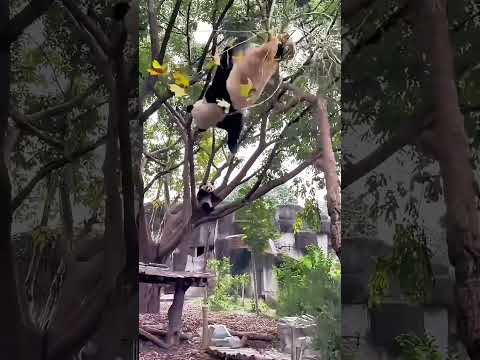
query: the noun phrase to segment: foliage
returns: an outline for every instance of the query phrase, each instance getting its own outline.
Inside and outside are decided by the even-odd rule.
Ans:
[[[240,222],[243,235],[243,241],[257,254],[262,253],[267,247],[269,240],[277,239],[278,235],[278,231],[275,224],[276,204],[271,198],[265,198],[265,197],[255,201],[251,204],[240,209],[236,214],[236,219]],[[243,196],[248,190],[246,188],[239,190],[239,196]]]
[[[371,217],[369,217],[368,211],[368,207],[361,199],[353,197],[352,191],[342,189],[342,212],[341,216],[342,224],[342,238],[358,237],[375,238],[377,235],[376,227],[372,223]]]
[[[250,278],[249,274],[243,274],[235,276],[230,274],[231,268],[230,259],[226,257],[220,260],[214,259],[208,260],[208,268],[216,274],[216,282],[214,291],[208,300],[211,310],[216,311],[228,310],[240,307],[244,305],[238,302],[240,294],[241,296],[242,284],[246,290],[250,282]],[[245,309],[250,309],[250,307],[246,304]]]
[[[340,293],[340,263],[331,257],[324,254],[318,247],[310,246],[307,250],[306,255],[298,260],[287,257],[283,258],[282,264],[275,270],[279,284],[278,314],[282,316],[295,316],[307,314],[315,317],[317,325],[315,343],[316,348],[324,352],[324,356],[333,359],[338,359],[340,347],[340,314],[341,310]]]
[[[420,302],[427,299],[433,285],[433,275],[430,262],[432,255],[431,250],[428,248],[424,231],[415,225],[405,225],[397,224],[395,229],[393,253],[391,256],[378,258],[376,264],[375,269],[369,282],[369,307],[378,306],[390,287],[390,283],[393,278],[398,279],[400,287],[410,301],[415,302]]]
[[[321,231],[322,218],[318,203],[316,199],[307,199],[304,206],[302,211],[297,214],[293,230],[295,234],[306,228],[312,231],[317,232]]]
[[[264,42],[267,34],[265,3],[236,2],[229,8],[209,48],[204,48],[209,30],[204,25],[216,23],[228,1],[203,0],[195,2],[183,2],[175,19],[175,24],[166,47],[166,54],[161,64],[152,62],[147,5],[140,4],[140,26],[139,69],[142,78],[139,87],[143,89],[149,68],[151,73],[159,73],[155,96],[169,96],[168,102],[175,108],[183,110],[184,106],[193,104],[211,78],[212,69],[218,62],[218,56],[236,36],[246,35],[254,45]],[[297,54],[293,60],[281,65],[280,79],[295,75],[295,84],[310,92],[325,94],[332,112],[330,119],[335,128],[339,129],[340,120],[339,105],[340,83],[330,81],[340,74],[340,37],[338,16],[340,7],[339,0],[325,2],[313,0],[300,3],[295,0],[274,3],[269,31],[278,35],[284,31],[295,35]],[[303,103],[294,108],[271,118],[266,141],[275,143],[286,126],[295,119],[278,143],[278,149],[265,175],[263,182],[269,181],[286,173],[292,165],[308,158],[316,144],[317,138],[310,136],[315,129],[309,112],[304,110]],[[162,107],[145,122],[145,148],[151,153],[162,155],[158,162],[149,157],[145,160],[144,181],[146,185],[159,173],[167,172],[172,176],[168,183],[170,196],[181,201],[182,189],[178,185],[182,179],[182,166],[169,170],[174,165],[180,162],[184,145],[179,131],[168,111]],[[213,143],[213,131],[208,131],[200,135],[195,145],[195,181],[197,186],[201,181],[208,167]],[[230,168],[225,166],[229,160],[223,141],[226,133],[217,129],[215,133],[215,151],[213,155],[213,166],[208,180],[217,186]],[[272,100],[255,108],[245,121],[250,133],[242,143],[242,148],[248,149],[259,139],[254,134],[259,132],[261,120],[271,111]],[[161,5],[161,12],[156,16],[161,42],[174,7],[174,1],[154,2],[154,7]],[[244,152],[239,150],[233,162],[233,173],[245,163]],[[161,181],[154,183],[145,194],[147,199],[155,198]],[[171,77],[176,70],[189,79],[190,86],[181,86],[187,83]],[[302,189],[318,189],[319,181],[315,179],[308,184],[302,180]],[[258,159],[252,169],[265,164],[269,148]],[[151,105],[156,97],[145,98],[145,108]],[[290,201],[296,201],[296,190],[290,189]],[[265,90],[264,98],[271,96],[275,88]],[[281,96],[280,102],[288,102],[290,93]],[[165,64],[169,64],[167,73],[160,74]],[[172,90],[181,97],[173,96]],[[166,196],[160,190],[160,197]],[[201,58],[205,51],[206,59]]]
[[[395,338],[396,343],[399,348],[400,360],[439,360],[443,359],[443,355],[440,352],[436,340],[433,336],[426,334],[421,337],[410,333],[400,335]],[[447,360],[457,360],[459,355],[452,353],[448,356]]]

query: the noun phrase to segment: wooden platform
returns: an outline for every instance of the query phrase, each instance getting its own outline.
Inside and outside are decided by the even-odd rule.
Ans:
[[[211,346],[207,348],[207,353],[208,353],[220,359],[243,360],[291,360],[289,355],[280,353],[276,351],[266,351],[263,353],[251,348],[241,348],[235,349],[220,347],[215,347]]]
[[[175,285],[180,280],[183,282],[188,282],[189,286],[198,287],[203,287],[207,286],[209,278],[214,278],[213,274],[209,273],[178,271],[165,270],[164,268],[151,264],[147,264],[139,263],[139,282],[166,285]]]

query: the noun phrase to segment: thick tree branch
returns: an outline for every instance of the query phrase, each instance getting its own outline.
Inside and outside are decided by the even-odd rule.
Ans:
[[[346,188],[369,172],[376,168],[382,163],[406,145],[413,144],[424,129],[428,128],[432,121],[432,115],[428,113],[424,113],[420,112],[415,118],[407,122],[394,132],[396,133],[364,158],[354,164],[345,164],[342,173],[342,181],[341,185],[342,189]]]
[[[374,0],[345,0],[341,2],[342,12],[342,17],[343,19],[347,19],[353,16],[363,9],[366,8],[376,1]]]
[[[34,135],[47,144],[59,149],[63,150],[64,144],[60,141],[51,136],[48,135],[29,123],[28,119],[23,115],[19,113],[14,110],[10,110],[10,114],[12,118],[16,124],[18,128],[24,131]]]
[[[154,0],[148,0],[148,10],[149,32],[151,45],[151,49],[152,59],[154,58],[154,54],[158,54],[159,52],[160,41],[159,37],[160,29],[158,25],[157,18],[156,13],[157,15],[157,10]],[[158,9],[163,5],[163,1],[159,4]]]
[[[53,0],[32,0],[12,19],[7,23],[0,27],[0,46],[6,47],[18,39],[18,37],[22,34],[24,30],[34,22],[48,10]]]

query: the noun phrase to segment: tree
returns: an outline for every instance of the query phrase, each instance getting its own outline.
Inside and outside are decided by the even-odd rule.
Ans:
[[[262,198],[255,201],[251,204],[241,209],[237,213],[237,219],[240,221],[243,235],[243,240],[249,248],[251,252],[251,258],[253,277],[253,281],[255,301],[255,308],[257,315],[259,314],[258,299],[258,289],[257,270],[256,257],[261,254],[267,249],[270,240],[273,240],[279,236],[275,222],[276,204],[271,200],[266,198]],[[239,196],[244,196],[241,190]]]
[[[125,23],[118,21],[107,26],[102,19],[112,14],[110,5],[103,2],[85,12],[77,3],[66,0],[52,6],[50,1],[36,1],[28,4],[10,20],[8,2],[2,2],[2,24],[0,28],[2,85],[1,121],[3,125],[1,154],[2,212],[2,272],[7,278],[2,330],[2,354],[11,359],[64,359],[77,353],[88,340],[97,344],[99,357],[128,356],[137,335],[136,329],[118,326],[136,317],[137,288],[138,258],[132,170],[136,166],[131,154],[139,153],[130,144],[129,116],[134,111],[136,77],[129,69],[137,69],[135,33],[126,33]],[[16,270],[24,270],[18,258],[13,257],[11,232],[18,224],[26,226],[30,234],[14,234],[33,248],[26,273],[17,271],[26,278],[15,279]],[[54,267],[45,272],[40,264],[45,256]],[[77,215],[74,209],[82,206],[90,211],[87,217]],[[105,157],[103,171],[98,164],[98,149]],[[44,94],[37,90],[47,88],[50,82],[55,86]],[[40,25],[40,30],[28,28],[31,24]],[[100,234],[91,228],[100,223]],[[43,208],[40,220],[37,214],[38,208]],[[16,239],[13,245],[18,248],[20,241]],[[9,171],[15,181],[10,184]],[[127,337],[132,343],[124,342]]]
[[[328,96],[329,118],[333,130],[330,138],[335,138],[335,155],[338,150],[338,110],[339,90],[335,83],[328,83],[339,71],[338,2],[325,3],[313,0],[308,6],[312,11],[304,18],[304,10],[293,1],[260,3],[246,5],[232,1],[203,1],[196,3],[162,2],[162,9],[171,16],[167,19],[156,19],[152,14],[155,4],[140,8],[143,19],[148,19],[148,25],[142,34],[140,54],[140,72],[144,73],[153,58],[161,65],[175,66],[191,79],[187,88],[188,99],[176,97],[169,90],[170,77],[164,77],[157,82],[152,76],[146,76],[141,86],[144,91],[142,97],[144,109],[139,117],[143,122],[150,118],[146,125],[144,174],[146,194],[159,191],[159,200],[164,203],[169,199],[169,204],[154,246],[143,246],[151,252],[140,255],[144,260],[162,262],[179,246],[186,247],[193,228],[220,218],[247,206],[277,187],[294,178],[323,156],[317,139],[310,135],[317,132],[319,115],[327,110],[315,98],[307,96],[304,91]],[[248,156],[229,156],[224,153],[224,140],[219,138],[220,131],[210,131],[195,143],[191,131],[191,119],[182,110],[205,90],[211,79],[211,57],[230,40],[231,35],[243,30],[257,42],[266,38],[265,25],[278,33],[290,26],[298,32],[298,60],[284,66],[284,71],[266,91],[260,105],[253,109],[240,143],[240,155],[252,150]],[[207,216],[198,209],[194,195],[199,183],[207,180],[214,183],[220,200],[214,212]],[[194,40],[193,30],[199,21],[211,22],[213,30],[204,45]],[[146,300],[157,296],[155,290],[142,289],[141,298]],[[233,193],[241,186],[249,187],[243,198],[234,198]],[[163,34],[160,47],[155,48],[155,34]],[[157,113],[156,122],[150,115]],[[164,177],[167,173],[170,177],[167,183]],[[141,241],[148,243],[145,236]]]
[[[468,300],[479,297],[478,276],[471,264],[478,262],[478,210],[473,203],[479,199],[473,169],[478,166],[478,127],[476,123],[478,115],[478,100],[473,89],[477,83],[478,73],[473,48],[478,45],[477,27],[478,11],[477,6],[468,2],[449,3],[448,15],[445,2],[424,1],[420,2],[398,1],[389,4],[372,1],[355,1],[353,9],[343,20],[344,42],[352,42],[342,64],[342,91],[344,119],[344,139],[353,136],[356,140],[377,144],[362,158],[346,145],[343,154],[342,189],[359,187],[365,182],[372,213],[375,219],[383,215],[388,223],[422,222],[420,207],[424,200],[431,203],[442,201],[446,203],[448,255],[456,270],[456,290],[458,330],[471,358],[478,358],[478,322],[479,304]],[[389,179],[387,166],[397,163],[405,166],[408,160],[412,164],[410,175],[402,179]],[[353,34],[350,30],[360,24],[367,11],[373,20],[358,26],[353,43]],[[464,50],[453,52],[451,43]],[[359,130],[363,139],[354,135]],[[399,53],[403,55],[391,57],[391,53]],[[431,75],[425,76],[426,68]]]

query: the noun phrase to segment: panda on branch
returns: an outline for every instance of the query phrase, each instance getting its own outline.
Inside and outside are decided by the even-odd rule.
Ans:
[[[201,208],[202,208],[205,213],[210,214],[214,209],[214,203],[219,202],[220,200],[214,193],[214,189],[213,185],[207,182],[199,187],[199,190],[197,194],[197,200]]]
[[[273,37],[267,42],[258,47],[250,48],[241,41],[237,41],[237,45],[227,49],[222,55],[213,79],[204,96],[195,103],[187,107],[187,111],[191,112],[193,121],[199,132],[203,132],[213,126],[227,131],[227,144],[231,153],[236,153],[238,148],[238,140],[243,127],[243,118],[248,108],[254,105],[263,92],[265,87],[271,78],[278,70],[280,61],[293,58],[295,50],[293,43],[286,34],[280,39]],[[248,97],[242,93],[242,87],[246,86],[249,91]]]

